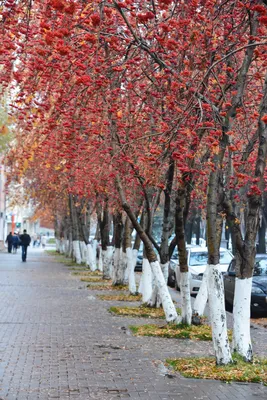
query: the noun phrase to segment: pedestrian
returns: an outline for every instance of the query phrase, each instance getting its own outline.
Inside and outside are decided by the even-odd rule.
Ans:
[[[30,244],[31,240],[31,237],[27,234],[27,230],[25,228],[23,232],[23,233],[20,237],[20,243],[22,251],[22,261],[25,262],[26,262],[27,254],[27,249]]]
[[[11,253],[12,252],[13,238],[12,232],[10,232],[8,236],[7,234],[6,242],[8,245],[8,253]]]
[[[15,253],[16,255],[17,251],[17,250],[19,246],[19,241],[20,243],[19,238],[17,234],[18,233],[14,233],[13,240],[13,253]]]
[[[45,248],[46,244],[46,237],[44,234],[41,238],[42,249],[43,248]]]

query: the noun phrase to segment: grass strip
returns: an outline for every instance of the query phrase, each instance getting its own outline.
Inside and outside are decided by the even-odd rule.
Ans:
[[[83,276],[85,277],[80,277],[80,280],[83,282],[90,282],[105,283],[106,281],[101,278],[103,277],[99,276]]]
[[[147,318],[158,318],[163,319],[165,318],[165,314],[163,309],[162,308],[158,308],[146,307],[142,305],[138,307],[111,307],[109,308],[109,312],[121,316],[129,316]],[[177,309],[177,312],[179,313],[182,311],[179,309]]]
[[[189,358],[169,359],[165,361],[175,369],[173,370],[179,371],[184,376],[190,378],[212,379],[225,381],[228,382],[234,381],[243,382],[260,382],[267,385],[267,359],[262,359],[254,358],[253,363],[248,363],[243,361],[242,357],[233,354],[234,363],[226,366],[217,366],[214,358],[209,357],[201,358]]]
[[[101,300],[112,301],[122,301],[133,302],[140,301],[142,298],[142,296],[138,294],[139,295],[124,294],[114,295],[116,294],[111,294],[109,295],[98,295],[98,296]]]
[[[107,283],[102,285],[94,284],[88,284],[87,287],[88,289],[93,290],[100,290],[115,291],[128,290],[128,286],[112,286],[112,284],[108,282]]]
[[[71,273],[73,274],[71,275],[82,276],[89,276],[98,277],[102,277],[103,273],[102,273],[99,271],[91,271],[87,269],[88,270],[83,269],[79,270],[77,270],[74,268],[70,269],[75,271]]]
[[[208,325],[202,325],[196,326],[192,325],[190,326],[183,324],[169,324],[161,326],[157,325],[152,325],[129,326],[134,335],[139,336],[149,336],[169,338],[182,339],[200,340],[205,341],[212,341],[212,336],[211,327]],[[231,339],[231,331],[228,331],[229,339]]]

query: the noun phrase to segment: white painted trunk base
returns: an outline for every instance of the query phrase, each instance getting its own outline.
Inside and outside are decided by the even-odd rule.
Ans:
[[[250,314],[251,298],[252,278],[241,279],[237,278],[235,280],[235,292],[234,296],[233,317],[233,341],[232,346],[234,351],[243,356],[246,361],[252,361],[253,357],[252,347],[250,333]]]
[[[87,248],[85,242],[81,241],[79,241],[80,250],[81,254],[82,263],[86,263],[87,253]]]
[[[91,244],[92,248],[92,252],[93,268],[95,268],[93,271],[97,269],[97,251],[98,243],[96,239],[94,239],[92,245]]]
[[[123,279],[124,285],[128,285],[129,281],[129,269],[127,260],[127,256],[126,252],[123,252],[122,250],[122,256],[121,258],[122,266],[124,273]]]
[[[162,303],[163,308],[165,313],[167,323],[168,322],[172,322],[179,323],[181,322],[181,318],[177,313],[171,297],[161,269],[160,265],[158,261],[155,261],[150,263],[151,269],[156,280],[156,283]]]
[[[164,264],[160,264],[161,266],[162,271],[166,284],[168,280],[169,268],[169,262],[168,262]]]
[[[102,273],[103,269],[103,261],[102,252],[102,248],[100,245],[99,249],[99,253],[98,266],[99,271],[101,271]]]
[[[208,294],[207,281],[208,273],[209,269],[207,267],[206,270],[204,272],[202,281],[200,287],[199,291],[194,302],[194,308],[193,306],[194,311],[193,312],[199,316],[200,316],[204,315],[204,311],[208,300]]]
[[[87,247],[87,251],[86,262],[87,266],[89,267],[91,271],[95,271],[96,270],[96,266],[94,262],[93,251],[92,245],[90,243],[85,247]]]
[[[65,252],[64,241],[65,240],[61,239],[59,244],[60,250],[59,249],[60,253],[60,254],[64,254]]]
[[[124,281],[124,263],[123,256],[121,248],[115,248],[114,254],[113,273],[113,280],[112,284],[115,285],[123,285]]]
[[[73,254],[77,264],[81,264],[82,261],[81,256],[79,241],[77,240],[76,240],[72,242],[73,246]]]
[[[226,317],[224,297],[224,289],[223,280],[221,272],[220,264],[214,265],[207,265],[208,271],[208,293],[210,312],[210,316],[211,322],[213,343],[217,365],[224,365],[228,364],[232,362],[232,358],[229,343],[227,332]]]
[[[182,302],[182,322],[188,325],[191,325],[192,319],[192,309],[191,302],[190,289],[189,276],[189,272],[181,272],[180,276],[181,276],[180,282],[180,286]]]
[[[103,278],[106,279],[111,279],[112,275],[112,271],[113,269],[112,265],[113,259],[113,247],[109,246],[108,245],[107,250],[102,250],[103,269]]]
[[[128,274],[129,290],[131,294],[136,294],[136,285],[135,274],[134,270],[135,268],[138,251],[136,250],[132,250],[132,248],[127,248],[126,250],[127,264]]]
[[[149,300],[152,294],[152,274],[150,265],[147,259],[145,258],[143,258],[143,262],[142,267],[143,270],[142,275],[142,283],[140,284],[141,288],[142,300],[143,303],[147,303]]]
[[[56,238],[55,242],[56,240],[56,251],[59,252],[60,252],[60,239]]]

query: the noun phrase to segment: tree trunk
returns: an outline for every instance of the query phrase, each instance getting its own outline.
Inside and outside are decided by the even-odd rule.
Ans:
[[[71,223],[72,231],[72,242],[73,252],[74,260],[75,258],[77,264],[81,264],[82,261],[79,243],[79,239],[80,239],[78,222],[77,211],[76,209],[74,196],[70,194],[69,196],[70,212]]]
[[[124,209],[144,244],[145,249],[147,257],[156,280],[161,299],[167,322],[180,322],[181,320],[178,316],[175,307],[173,303],[167,286],[156,255],[154,251],[151,243],[147,235],[141,226],[138,222],[136,217],[131,208],[126,200],[119,176],[117,174],[116,179],[116,185],[120,198],[123,209]]]
[[[180,286],[182,301],[182,322],[186,324],[191,325],[192,316],[192,312],[190,290],[189,278],[186,245],[185,241],[184,220],[184,213],[185,191],[183,187],[181,182],[180,184],[181,186],[178,190],[176,196],[175,224],[175,230],[177,242],[179,261],[180,275],[181,277]]]
[[[262,216],[261,221],[261,223],[258,232],[259,242],[257,250],[257,252],[261,254],[265,254],[266,252],[266,244],[265,239],[266,229],[266,225],[264,216]]]
[[[121,246],[122,242],[123,228],[122,214],[120,212],[116,212],[116,213],[113,220],[114,220],[113,227],[114,225],[114,243],[115,247],[114,258],[114,263],[113,280],[112,285],[116,286],[119,285],[123,285],[124,283],[124,273],[125,271],[122,258],[122,250]]]
[[[109,222],[108,201],[106,198],[104,205],[104,209],[102,210],[100,205],[98,203],[97,210],[97,214],[98,222],[100,229],[101,242],[102,250],[103,272],[103,279],[111,279],[112,259],[112,255],[113,253],[112,246],[110,250],[109,241],[109,229],[110,227]]]

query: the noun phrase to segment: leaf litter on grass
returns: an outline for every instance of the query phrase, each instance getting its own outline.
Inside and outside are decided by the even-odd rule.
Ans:
[[[143,305],[142,305],[138,307],[110,307],[109,310],[112,313],[121,316],[131,316],[135,317],[152,318],[159,318],[163,319],[165,318],[165,314],[163,309],[161,308],[157,308],[147,307]],[[178,309],[177,312],[180,313],[180,309]]]
[[[128,286],[113,286],[108,280],[106,284],[99,285],[97,282],[94,282],[95,284],[92,283],[87,285],[87,288],[91,290],[102,290],[113,291],[117,291],[128,290]]]
[[[151,336],[168,338],[185,339],[197,340],[208,341],[212,341],[212,336],[211,327],[208,325],[200,325],[196,326],[192,325],[190,326],[183,324],[167,324],[162,326],[153,324],[149,325],[131,326],[129,327],[135,336]],[[229,329],[228,334],[230,340],[231,336],[231,332]]]
[[[138,294],[139,295],[124,294],[114,295],[116,294],[112,294],[108,295],[97,295],[101,300],[112,301],[124,301],[133,302],[140,301],[142,298],[142,296]]]
[[[250,363],[243,361],[242,357],[235,354],[233,356],[234,363],[224,366],[220,366],[216,365],[215,359],[210,357],[192,358],[169,359],[165,361],[175,369],[173,370],[179,371],[184,376],[190,378],[212,379],[225,381],[228,382],[232,381],[247,382],[261,382],[266,385],[267,383],[267,359],[254,358],[254,362]]]

